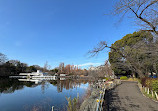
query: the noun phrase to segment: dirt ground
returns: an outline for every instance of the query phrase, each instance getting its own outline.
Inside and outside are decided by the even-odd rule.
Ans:
[[[104,110],[106,109],[108,111],[158,111],[158,103],[153,101],[150,99],[143,96],[138,87],[136,82],[122,82],[122,84],[118,86],[114,89],[106,92],[105,98],[103,99],[107,100],[104,102]]]

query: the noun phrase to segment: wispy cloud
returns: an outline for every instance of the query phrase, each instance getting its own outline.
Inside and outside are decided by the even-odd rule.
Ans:
[[[94,66],[98,66],[102,64],[103,63],[95,63],[90,62],[86,63],[77,65],[80,67],[91,66],[91,65]],[[76,64],[75,66],[77,66]]]

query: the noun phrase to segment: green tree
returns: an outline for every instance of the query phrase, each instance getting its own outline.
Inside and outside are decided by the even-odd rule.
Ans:
[[[157,54],[158,52],[156,47],[157,47],[153,39],[152,33],[141,31],[138,32],[134,32],[133,34],[129,34],[114,43],[111,47],[112,47],[110,52],[109,53],[109,61],[111,64],[114,71],[118,74],[122,73],[126,74],[131,72],[139,75],[139,77],[141,77],[148,76],[146,75],[150,72],[155,72],[153,65],[154,67],[154,63],[157,64]]]
[[[35,66],[30,66],[26,68],[26,72],[36,72],[37,70]]]
[[[127,35],[110,46],[109,47],[105,41],[102,41],[98,44],[99,45],[89,52],[90,53],[94,56],[106,48],[110,48],[109,57],[109,61],[111,64],[113,71],[114,69],[115,74],[123,74],[132,73],[137,74],[140,78],[147,76],[148,73],[151,72],[157,72],[158,60],[158,45],[157,40],[153,39],[153,35],[150,32],[146,31],[138,31],[140,32],[135,32],[132,34],[127,34]]]

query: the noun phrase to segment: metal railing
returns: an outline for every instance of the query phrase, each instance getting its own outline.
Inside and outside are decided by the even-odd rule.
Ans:
[[[103,111],[103,107],[102,106],[104,99],[105,91],[108,87],[106,86],[109,84],[105,84],[104,82],[101,84],[100,85],[101,89],[99,93],[100,93],[99,99],[96,100],[97,104],[96,111]]]
[[[121,84],[121,82],[120,81],[116,81],[116,83],[111,81],[111,82],[106,83],[104,82],[103,81],[101,85],[100,83],[101,87],[99,99],[96,100],[97,104],[96,111],[103,111],[103,106],[102,108],[103,104],[105,93],[106,90],[114,88],[116,85]]]

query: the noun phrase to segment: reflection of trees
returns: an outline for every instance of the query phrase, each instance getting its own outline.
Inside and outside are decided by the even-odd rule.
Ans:
[[[37,85],[41,85],[41,89],[44,94],[44,91],[49,87],[49,83],[53,85],[53,86],[57,86],[57,90],[58,92],[62,92],[63,88],[67,90],[71,89],[76,88],[82,84],[91,83],[91,81],[85,80],[80,80],[74,79],[76,80],[72,79],[72,80],[69,79],[61,81],[60,80],[54,81],[56,80],[50,81],[42,81],[42,83],[38,84],[36,84],[32,82],[20,82],[16,79],[2,78],[0,78],[0,94],[3,93],[12,93],[17,90],[23,89],[25,86],[28,87],[36,87]]]
[[[0,93],[12,93],[16,90],[19,90],[24,88],[24,86],[31,87],[35,87],[38,85],[33,84],[35,83],[29,82],[20,82],[16,79],[2,78],[0,78]]]
[[[83,80],[75,80],[77,79],[73,80],[67,79],[69,80],[60,81],[59,79],[57,82],[57,88],[58,92],[62,92],[63,88],[67,90],[71,89],[76,88],[82,84],[90,83],[93,81]]]
[[[49,81],[49,83],[55,86],[57,85],[57,81],[55,80],[51,80],[53,81]]]
[[[44,94],[46,89],[50,86],[49,85],[47,81],[42,81],[41,86],[42,93]]]

